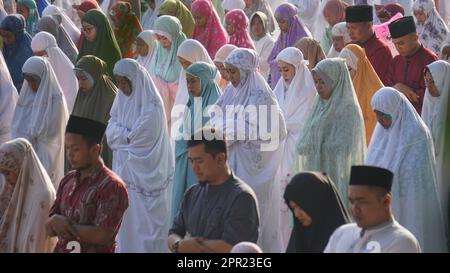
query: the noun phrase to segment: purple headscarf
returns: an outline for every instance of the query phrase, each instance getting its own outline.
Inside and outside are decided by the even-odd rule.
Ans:
[[[277,63],[276,58],[279,52],[288,47],[293,47],[298,40],[304,37],[312,37],[311,33],[306,26],[304,26],[297,14],[297,8],[293,5],[289,3],[282,3],[275,11],[275,17],[278,20],[283,19],[288,21],[288,32],[281,32],[268,59],[270,66],[270,85],[273,89],[279,80],[280,76]]]

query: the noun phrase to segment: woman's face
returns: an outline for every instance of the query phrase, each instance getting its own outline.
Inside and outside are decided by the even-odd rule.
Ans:
[[[85,36],[86,40],[90,42],[94,42],[96,38],[97,34],[97,32],[96,27],[86,22],[82,22],[82,30]]]
[[[307,227],[311,225],[312,223],[312,218],[298,205],[293,201],[289,200],[289,206],[293,212],[293,213],[296,218],[303,226]]]
[[[10,46],[14,45],[15,41],[15,37],[13,33],[9,31],[4,30],[0,30],[0,35],[2,36],[4,43],[5,44],[9,46]]]
[[[312,71],[312,75],[314,80],[316,89],[321,99],[327,100],[331,97],[332,91],[331,89],[327,87],[327,86],[323,80],[316,71]]]
[[[230,81],[230,76],[229,78],[228,72],[223,63],[219,62],[214,62],[219,71],[221,75],[221,78],[227,81]]]
[[[253,6],[253,0],[244,0],[245,4],[245,7],[249,9],[250,8]]]
[[[276,18],[278,24],[281,31],[283,32],[287,32],[288,30],[288,25],[289,27],[288,20],[284,19]]]
[[[424,77],[426,86],[429,92],[432,97],[439,97],[440,95],[440,93],[434,82],[434,80],[430,72],[428,71],[426,71]]]
[[[121,90],[124,95],[129,96],[131,95],[132,91],[132,85],[129,79],[123,76],[121,76],[115,75],[115,79],[117,84],[117,87]]]
[[[43,51],[38,51],[34,52],[35,57],[36,56],[40,56],[40,57],[48,55],[47,54],[45,50]]]
[[[136,53],[141,56],[143,57],[147,56],[149,52],[149,48],[147,44],[146,44],[144,40],[139,37],[136,40]]]
[[[13,171],[8,170],[0,168],[0,174],[2,174],[3,175],[5,179],[7,184],[14,186],[17,182],[18,177],[18,173],[17,173]]]
[[[156,34],[155,32],[155,36],[157,40],[161,45],[163,48],[170,49],[171,47],[172,42],[166,37],[162,35]]]
[[[334,48],[337,52],[341,52],[341,51],[345,46],[345,44],[344,37],[340,36],[332,36],[332,43]]]
[[[80,90],[84,92],[88,92],[89,91],[93,88],[93,84],[85,75],[85,74],[80,71],[76,71],[75,73],[78,81]]]
[[[183,58],[179,56],[178,57],[179,63],[180,63],[184,70],[186,70],[192,63]]]
[[[186,76],[187,88],[189,92],[190,92],[192,96],[196,97],[200,97],[201,95],[201,81],[199,78],[187,73],[186,72]]]
[[[234,27],[232,23],[228,21],[226,21],[226,30],[229,36],[232,36],[234,33]]]
[[[239,85],[240,81],[240,72],[238,68],[230,64],[225,64],[225,67],[229,76],[230,81],[234,87],[237,87]]]
[[[24,78],[27,82],[29,87],[35,92],[37,92],[39,88],[40,82],[41,81],[37,79],[36,76],[32,76],[30,75],[24,74]]]
[[[22,4],[17,3],[16,5],[16,9],[17,13],[22,15],[25,19],[26,20],[28,19],[29,15],[29,11],[28,7]]]
[[[385,129],[389,129],[391,127],[392,123],[392,117],[388,114],[386,114],[380,111],[376,110],[374,110],[375,114],[376,114],[377,120]]]
[[[296,73],[295,68],[293,65],[286,62],[280,60],[278,63],[279,70],[282,77],[287,84],[290,84]]]
[[[206,27],[207,19],[206,17],[198,13],[193,13],[194,21],[195,21],[195,25],[200,28],[202,28]]]
[[[422,24],[426,21],[427,17],[425,13],[423,11],[415,10],[414,11],[414,15],[417,21]]]
[[[262,21],[260,17],[258,16],[254,16],[252,21],[251,24],[251,30],[254,36],[259,37],[260,37],[263,35],[264,31],[264,26]]]

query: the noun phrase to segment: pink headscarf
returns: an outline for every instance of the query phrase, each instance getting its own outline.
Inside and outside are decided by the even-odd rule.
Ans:
[[[210,57],[214,58],[216,53],[223,45],[227,44],[228,37],[225,30],[222,25],[219,17],[217,13],[213,7],[210,0],[195,0],[191,6],[191,11],[193,15],[205,17],[207,21],[205,27],[201,28],[196,25],[193,31],[193,38],[201,43],[206,49]]]
[[[238,9],[234,9],[230,11],[225,15],[225,20],[226,24],[231,24],[234,28],[234,34],[230,36],[229,44],[232,44],[240,48],[246,48],[255,50],[254,44],[247,30],[248,29],[249,21],[246,15],[243,10]]]

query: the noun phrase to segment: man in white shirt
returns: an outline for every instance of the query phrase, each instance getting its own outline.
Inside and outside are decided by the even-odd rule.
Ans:
[[[393,173],[386,169],[370,166],[352,166],[349,190],[349,199],[351,206],[351,212],[356,223],[347,224],[336,229],[332,235],[324,252],[329,253],[420,253],[421,251],[420,247],[414,235],[402,226],[395,220],[391,210],[391,206],[392,196],[390,192],[392,187]]]

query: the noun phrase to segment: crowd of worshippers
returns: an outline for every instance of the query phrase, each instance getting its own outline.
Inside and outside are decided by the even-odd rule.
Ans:
[[[107,0],[0,0],[0,252],[109,252],[239,253],[316,252],[449,252],[450,141],[450,34],[450,1],[438,0],[288,0],[129,0],[125,1]],[[256,109],[254,115],[233,109]],[[269,137],[261,128],[271,129]]]

